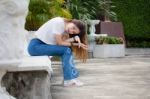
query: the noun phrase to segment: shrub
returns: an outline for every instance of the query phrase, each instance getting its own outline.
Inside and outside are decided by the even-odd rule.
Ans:
[[[122,38],[118,37],[106,36],[107,37],[101,36],[97,37],[95,37],[96,44],[123,44],[123,42],[124,42]]]

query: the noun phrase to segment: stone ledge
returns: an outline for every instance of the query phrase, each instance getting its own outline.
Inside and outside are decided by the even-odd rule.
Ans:
[[[126,48],[125,50],[125,54],[128,55],[150,55],[150,48]]]
[[[17,69],[17,71],[25,71],[40,70],[44,70],[48,72],[50,74],[52,71],[51,65],[51,61],[48,56],[29,56],[31,57],[27,57],[23,58],[21,64],[20,63]]]
[[[2,61],[0,63],[0,68],[1,70],[5,70],[10,72],[15,71],[32,71],[43,70],[48,72],[49,74],[53,72],[52,68],[51,67],[51,61],[48,56],[31,56],[27,57],[23,57],[23,58],[18,60]]]

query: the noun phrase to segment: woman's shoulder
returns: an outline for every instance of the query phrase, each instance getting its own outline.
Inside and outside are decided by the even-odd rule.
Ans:
[[[56,28],[57,26],[57,30],[58,29],[62,27],[64,27],[64,21],[62,17],[57,17],[53,18],[48,21],[39,28],[39,30],[44,29],[50,29],[51,30]]]
[[[62,17],[58,17],[60,16],[52,18],[53,19],[65,19]]]
[[[62,17],[57,17],[50,19],[50,21],[63,21],[65,19]]]
[[[63,23],[64,23],[64,18],[62,17],[56,17],[54,18],[53,18],[46,22],[45,25],[53,25],[58,24],[56,25]]]

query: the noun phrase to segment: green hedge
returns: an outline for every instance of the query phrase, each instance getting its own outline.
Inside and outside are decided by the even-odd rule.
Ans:
[[[117,14],[118,20],[119,21],[123,22],[125,35],[126,39],[128,43],[128,46],[141,47],[150,47],[150,0],[112,0],[114,3],[116,7],[114,10]],[[140,45],[137,44],[140,43]],[[137,45],[134,45],[135,44]]]
[[[95,37],[96,44],[123,44],[123,39],[121,38],[111,36],[107,36],[105,37],[101,36],[99,37]]]

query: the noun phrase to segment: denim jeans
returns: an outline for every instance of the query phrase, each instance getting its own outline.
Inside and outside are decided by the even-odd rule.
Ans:
[[[28,51],[31,56],[60,56],[62,60],[62,64],[64,80],[70,80],[78,77],[79,73],[75,67],[75,65],[73,59],[72,51],[70,47],[57,45],[51,45],[47,44],[36,38],[35,38],[31,40],[28,46]]]

